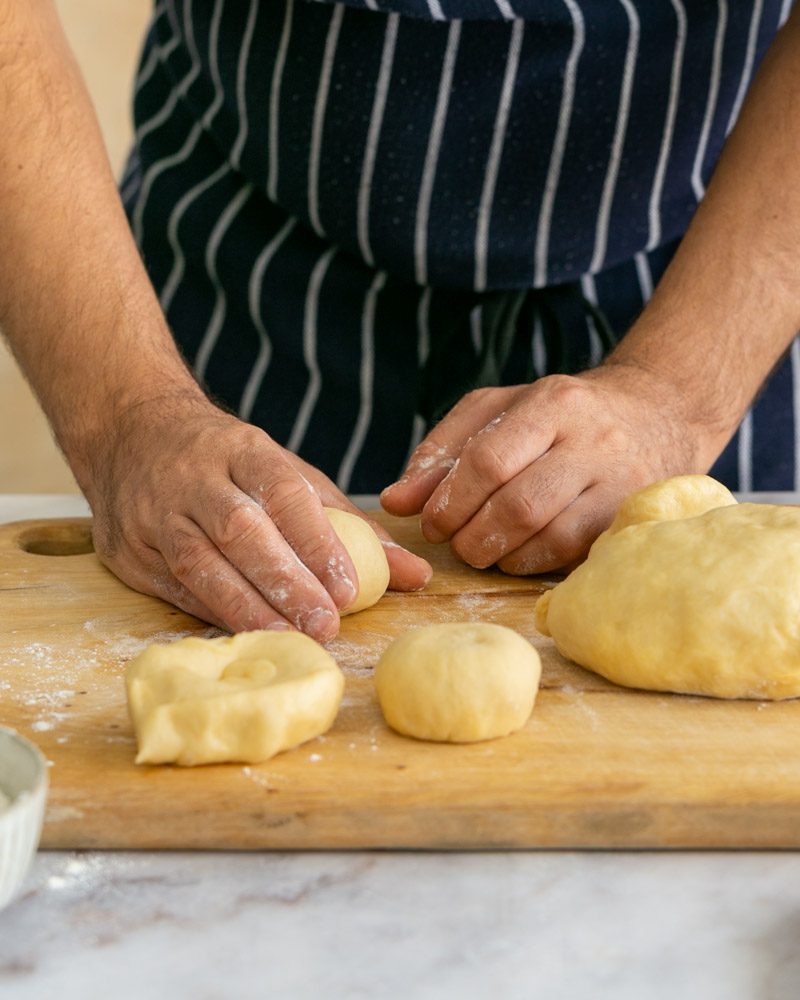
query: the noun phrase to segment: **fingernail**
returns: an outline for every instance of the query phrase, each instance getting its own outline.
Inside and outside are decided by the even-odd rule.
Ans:
[[[331,596],[339,609],[346,608],[355,601],[358,593],[358,588],[347,576],[343,576],[336,579],[329,589]]]
[[[301,623],[303,630],[310,635],[316,637],[325,638],[334,633],[336,620],[334,614],[330,611],[324,608],[318,608],[311,612],[307,618]]]
[[[268,623],[265,627],[265,629],[271,631],[290,631],[292,627],[290,624],[282,621],[275,621]]]
[[[398,487],[406,485],[410,482],[411,476],[407,474],[400,477],[398,480],[384,488],[381,492],[381,496],[390,491],[394,490]]]
[[[340,609],[354,602],[359,588],[357,576],[355,582],[351,577],[344,564],[344,560],[333,555],[328,561],[328,572],[324,582],[336,606]]]

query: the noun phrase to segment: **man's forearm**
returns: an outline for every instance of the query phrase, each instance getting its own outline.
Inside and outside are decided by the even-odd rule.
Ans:
[[[757,391],[800,327],[800,12],[798,8],[772,46],[750,91],[739,121],[724,150],[704,200],[650,304],[609,360],[642,366],[677,388],[704,440],[709,464],[731,435]]]
[[[0,0],[0,317],[0,325],[50,419],[79,477],[87,455],[115,413],[153,397],[200,392],[178,355],[129,231],[88,95],[66,43],[51,0]]]

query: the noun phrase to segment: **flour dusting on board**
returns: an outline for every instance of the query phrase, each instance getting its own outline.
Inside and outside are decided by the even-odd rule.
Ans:
[[[567,684],[562,684],[560,688],[561,692],[569,696],[571,700],[570,704],[582,714],[593,731],[598,731],[600,727],[600,719],[596,711],[591,707],[586,698],[586,692],[571,685]]]
[[[333,657],[344,673],[356,676],[363,676],[372,672],[377,661],[391,641],[391,637],[378,633],[361,633],[361,641],[357,642],[350,641],[340,635],[324,644],[326,649]]]
[[[277,786],[282,782],[286,781],[285,776],[281,774],[264,770],[263,766],[256,768],[246,765],[241,768],[242,775],[254,784],[261,788],[268,790],[277,791]]]
[[[198,633],[190,631],[161,630],[144,637],[123,634],[112,639],[96,634],[97,624],[89,619],[83,627],[88,636],[82,645],[63,646],[37,641],[13,645],[5,651],[0,669],[18,670],[24,680],[15,688],[6,678],[0,682],[4,697],[29,709],[30,728],[33,733],[43,733],[66,728],[79,712],[81,700],[89,696],[103,695],[103,707],[125,704],[124,684],[108,684],[109,673],[122,679],[124,664],[152,643],[169,643]],[[117,734],[106,737],[108,742],[130,742],[128,737]],[[210,628],[199,634],[204,638],[222,634],[216,629]],[[56,740],[60,745],[69,741],[69,735],[62,732]]]

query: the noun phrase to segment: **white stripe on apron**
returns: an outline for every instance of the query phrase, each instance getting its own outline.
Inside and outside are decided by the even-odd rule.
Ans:
[[[319,237],[325,235],[319,216],[319,170],[323,129],[333,67],[344,10],[343,5],[336,5],[333,9],[326,41],[318,85],[312,125],[311,144],[308,165],[308,212],[312,227]]]
[[[525,27],[525,22],[518,20],[513,22],[503,81],[484,178],[484,182],[479,205],[475,241],[475,274],[474,285],[477,291],[485,291],[487,280],[487,268],[489,229],[492,207],[516,78]]]
[[[447,42],[437,94],[437,98],[425,156],[415,218],[415,271],[417,283],[424,286],[427,282],[427,248],[429,213],[439,153],[446,120],[454,69],[461,32],[461,21],[452,21],[449,26]]]
[[[618,176],[621,157],[627,130],[633,82],[637,58],[640,33],[640,23],[637,13],[630,0],[620,0],[628,19],[629,33],[618,111],[610,157],[598,213],[594,249],[589,272],[596,273],[602,270],[607,251],[609,219]]]
[[[718,21],[714,47],[707,101],[700,138],[698,144],[692,172],[692,185],[698,202],[702,199],[705,193],[705,188],[702,172],[711,126],[717,103],[720,83],[725,31],[726,30],[728,13],[727,0],[718,0]]]
[[[292,431],[286,446],[291,452],[297,452],[302,444],[321,386],[321,375],[316,355],[316,349],[319,297],[322,284],[332,259],[337,252],[337,247],[332,247],[323,252],[312,271],[307,288],[304,312],[303,337],[303,351],[305,363],[309,374],[309,382]]]
[[[249,420],[262,383],[271,359],[271,345],[264,321],[262,310],[262,293],[264,277],[269,266],[275,255],[294,229],[297,221],[291,217],[274,238],[264,249],[256,260],[248,285],[248,304],[250,317],[259,335],[260,343],[259,353],[244,387],[238,410],[239,416],[244,420]]]
[[[345,493],[349,491],[354,468],[363,447],[370,424],[373,409],[374,347],[375,317],[377,298],[386,281],[386,273],[378,270],[365,296],[362,316],[361,333],[361,357],[359,369],[360,407],[356,424],[336,479],[338,487]]]
[[[579,4],[572,0],[564,0],[572,20],[573,32],[573,41],[566,65],[556,132],[554,137],[537,228],[534,271],[534,287],[544,287],[547,283],[547,261],[553,208],[560,178],[564,155],[572,114],[578,65],[585,42],[585,24]]]
[[[650,251],[660,244],[662,236],[660,208],[667,164],[671,150],[681,82],[687,30],[687,21],[685,9],[681,0],[671,0],[677,21],[677,27],[670,82],[669,100],[659,156],[649,202],[649,237],[646,249]]]
[[[365,148],[358,194],[357,221],[357,237],[362,256],[371,267],[375,265],[369,237],[369,216],[373,177],[381,129],[391,77],[399,22],[399,15],[393,14],[387,18],[379,71],[375,87],[375,91]]]

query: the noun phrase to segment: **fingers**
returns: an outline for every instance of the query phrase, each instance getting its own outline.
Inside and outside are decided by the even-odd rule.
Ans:
[[[426,437],[415,450],[402,477],[383,491],[380,496],[381,504],[387,512],[400,516],[409,516],[420,512],[436,488],[452,470],[467,441],[496,419],[497,407],[494,398],[494,390],[476,390],[463,398]]]
[[[357,575],[348,554],[323,511],[323,504],[358,512],[325,476],[286,452],[261,431],[214,411],[210,416],[194,415],[190,424],[167,421],[163,428],[147,422],[130,430],[129,437],[111,453],[110,487],[95,498],[95,542],[98,554],[117,575],[138,590],[158,596],[207,621],[232,631],[266,628],[298,628],[321,642],[333,637],[339,628],[339,611],[352,603],[357,591]],[[387,533],[373,525],[386,543],[392,585],[404,589],[422,588],[432,574],[428,564],[390,543]]]
[[[439,542],[450,539],[474,517],[487,501],[529,467],[535,467],[553,443],[554,432],[551,424],[539,425],[524,412],[512,411],[496,418],[479,433],[466,443],[455,466],[431,495],[422,511],[422,531],[430,542]],[[540,507],[540,500],[530,501],[521,496],[512,506],[522,506],[520,513],[526,520],[541,517],[539,513],[527,509],[531,501]]]
[[[403,475],[397,482],[386,487],[380,494],[381,505],[388,513],[398,516],[408,516],[419,513],[427,500],[436,487],[448,474],[456,462],[460,447],[457,443],[438,444],[435,439],[428,437],[415,450],[410,459]]]
[[[415,591],[423,589],[431,579],[432,569],[428,562],[394,542],[388,531],[358,508],[322,473],[298,459],[293,459],[295,465],[301,468],[310,485],[318,494],[322,503],[326,506],[342,509],[361,517],[368,522],[382,542],[389,566],[390,574],[389,588],[398,591]]]
[[[227,498],[228,504],[251,498],[251,509],[231,507],[223,513],[223,517],[240,523],[226,526],[234,538],[234,546],[256,546],[257,558],[266,559],[266,549],[277,545],[278,535],[288,544],[289,548],[329,594],[338,609],[343,609],[355,600],[358,588],[358,577],[349,555],[334,531],[323,509],[323,504],[311,483],[290,464],[279,460],[273,463],[268,483],[263,483],[263,468],[247,460],[239,462],[232,470],[234,480],[248,497]],[[245,570],[245,575],[261,589],[260,581]],[[281,546],[282,556],[288,555]]]
[[[510,552],[498,561],[499,568],[510,575],[525,575],[538,574],[571,568],[577,562],[584,558],[595,539],[611,522],[616,504],[608,497],[604,496],[601,487],[595,486],[585,491],[535,535],[515,550]]]
[[[191,511],[193,519],[177,518],[165,526],[167,530],[160,547],[172,572],[207,604],[209,600],[199,588],[207,585],[208,562],[227,594],[228,584],[241,583],[241,608],[233,608],[237,620],[261,621],[269,609],[269,620],[273,621],[275,613],[298,629],[320,640],[331,638],[338,630],[338,610],[331,596],[323,585],[303,563],[274,522],[254,500],[229,485],[213,491],[215,502]],[[266,627],[260,624],[248,624],[246,628]],[[198,569],[191,565],[192,559],[198,560]],[[211,603],[211,611],[218,611],[217,605]],[[354,590],[347,595],[351,601],[355,595]]]
[[[490,566],[521,547],[540,532],[583,493],[587,486],[586,474],[578,461],[562,457],[562,449],[555,447],[495,492],[451,539],[451,546],[458,556],[471,566],[482,568]]]
[[[96,547],[97,554],[105,566],[129,586],[138,592],[159,598],[193,616],[214,625],[223,630],[230,630],[229,626],[217,616],[172,574],[159,552],[141,543],[133,546],[122,543],[113,555],[104,553],[101,547]]]
[[[382,543],[389,567],[390,572],[389,589],[405,592],[422,590],[429,583],[433,573],[432,567],[426,560],[405,549],[393,540],[389,532],[372,520],[368,519]]]
[[[170,573],[190,592],[227,628],[234,632],[270,628],[290,628],[290,623],[317,638],[327,638],[335,634],[338,623],[335,608],[318,608],[326,614],[316,616],[295,604],[294,577],[284,563],[264,576],[266,593],[259,590],[209,538],[199,525],[182,515],[173,515],[167,520],[159,548]]]

